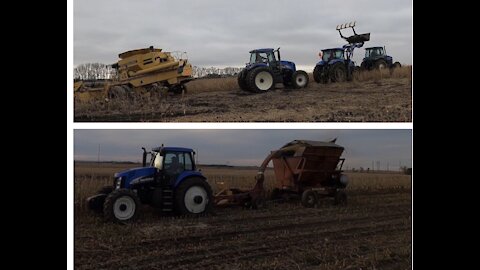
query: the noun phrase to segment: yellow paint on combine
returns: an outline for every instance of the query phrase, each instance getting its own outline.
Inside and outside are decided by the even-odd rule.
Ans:
[[[88,101],[94,99],[103,99],[111,97],[115,94],[114,87],[123,91],[131,91],[137,93],[141,93],[148,92],[148,89],[166,88],[170,91],[177,93],[184,88],[183,84],[193,79],[192,76],[192,66],[187,59],[177,59],[172,56],[170,52],[162,52],[162,49],[151,48],[136,49],[119,54],[120,61],[113,65],[117,72],[116,78],[98,83],[90,83],[79,81],[74,83],[74,95],[76,100],[83,101]]]

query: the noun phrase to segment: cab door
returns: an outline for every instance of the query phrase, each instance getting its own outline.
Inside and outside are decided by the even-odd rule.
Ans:
[[[174,184],[179,175],[186,171],[190,171],[194,170],[192,159],[190,153],[180,152],[166,152],[164,160],[164,174],[165,184],[172,185]]]

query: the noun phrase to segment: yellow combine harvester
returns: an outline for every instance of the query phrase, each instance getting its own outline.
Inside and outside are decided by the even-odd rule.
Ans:
[[[74,96],[76,100],[83,101],[98,99],[125,97],[135,94],[140,94],[155,93],[161,91],[166,91],[178,94],[187,89],[184,84],[192,80],[192,67],[188,60],[174,57],[171,52],[162,52],[162,49],[156,49],[151,46],[149,48],[139,49],[129,51],[119,54],[120,60],[111,66],[116,70],[116,75],[114,79],[110,80],[78,81],[74,83]]]

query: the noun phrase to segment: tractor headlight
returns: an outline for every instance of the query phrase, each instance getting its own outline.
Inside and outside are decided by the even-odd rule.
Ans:
[[[115,189],[119,189],[121,188],[122,178],[123,177],[118,177],[115,181]]]

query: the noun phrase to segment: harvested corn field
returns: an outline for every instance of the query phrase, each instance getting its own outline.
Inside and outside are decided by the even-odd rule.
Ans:
[[[335,206],[328,198],[315,208],[304,208],[298,201],[284,202],[268,202],[266,209],[252,210],[237,208],[216,209],[214,214],[197,218],[183,218],[159,215],[151,207],[143,206],[142,215],[136,223],[122,224],[105,223],[101,217],[93,215],[81,207],[83,197],[94,193],[97,187],[108,183],[109,170],[116,170],[115,164],[108,168],[96,168],[91,164],[77,165],[75,171],[75,230],[74,259],[75,269],[132,269],[277,269],[407,269],[411,267],[411,189],[410,176],[398,174],[349,173],[352,183],[347,190],[349,196],[347,206]],[[218,189],[216,182],[230,186],[237,186],[255,176],[255,169],[217,168],[202,168],[208,179],[214,179],[213,188]],[[269,177],[271,171],[267,171],[266,184],[268,188]]]

